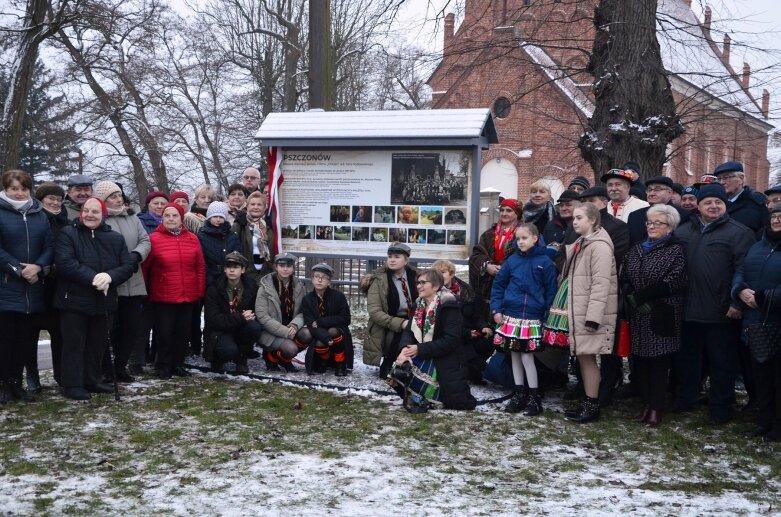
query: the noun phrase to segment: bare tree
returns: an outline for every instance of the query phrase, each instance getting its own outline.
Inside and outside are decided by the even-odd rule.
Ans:
[[[0,170],[17,165],[19,158],[19,144],[21,139],[23,119],[34,68],[40,44],[75,17],[68,0],[28,0],[20,28],[3,28],[7,32],[15,32],[17,37],[13,60],[9,67],[11,80],[0,120]]]

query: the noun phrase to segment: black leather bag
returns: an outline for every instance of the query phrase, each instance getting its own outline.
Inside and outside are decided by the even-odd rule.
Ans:
[[[770,318],[770,314],[773,296],[767,297],[768,303],[765,308],[763,321],[747,326],[746,330],[747,340],[751,357],[759,363],[764,363],[779,356],[781,349],[781,322]]]

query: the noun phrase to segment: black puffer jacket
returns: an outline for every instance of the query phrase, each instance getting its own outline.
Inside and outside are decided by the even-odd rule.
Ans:
[[[766,235],[749,249],[742,264],[737,269],[732,285],[732,295],[733,303],[744,311],[743,328],[763,320],[766,307],[763,301],[773,294],[773,290],[778,290],[781,295],[781,240],[769,238],[766,228]],[[752,309],[739,299],[740,292],[745,289],[755,290],[755,299],[759,305],[758,309]],[[777,315],[770,313],[771,318],[777,319]]]
[[[96,230],[87,229],[79,220],[61,229],[55,241],[55,265],[57,269],[57,289],[53,305],[58,309],[78,312],[90,315],[96,315],[115,311],[117,307],[117,286],[128,280],[132,276],[134,260],[130,256],[123,237],[103,222]],[[102,272],[108,273],[112,280],[107,295],[95,288],[92,284],[94,276]]]
[[[684,246],[686,256],[688,275],[688,289],[684,307],[684,322],[727,323],[731,321],[726,316],[731,304],[730,292],[734,275],[755,240],[751,230],[726,214],[705,228],[699,216],[693,216],[675,231],[675,235]]]
[[[238,311],[234,313],[230,311],[230,303],[228,299],[227,280],[224,274],[207,288],[204,300],[205,328],[204,332],[206,337],[203,354],[206,360],[211,360],[216,339],[221,334],[234,332],[242,328],[247,322],[241,313],[246,310],[255,311],[255,301],[257,296],[258,286],[254,279],[242,274],[242,291],[238,305]]]
[[[440,400],[445,408],[452,409],[470,410],[476,408],[476,400],[472,395],[467,381],[468,377],[467,368],[467,348],[463,344],[461,333],[463,327],[460,303],[452,299],[447,301],[442,301],[436,319],[433,340],[428,342],[418,343],[418,358],[423,359],[433,358],[437,370],[440,389]],[[400,343],[401,347],[416,344],[416,339],[409,328],[404,331]]]
[[[206,274],[207,287],[223,275],[224,256],[234,251],[242,253],[242,248],[238,235],[231,231],[231,225],[226,221],[221,226],[217,227],[207,221],[197,234],[203,250],[204,257],[206,264]]]

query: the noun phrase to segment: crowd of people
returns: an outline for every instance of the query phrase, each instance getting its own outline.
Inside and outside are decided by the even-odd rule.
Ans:
[[[514,391],[504,411],[534,416],[543,412],[546,389],[567,383],[569,368],[574,368],[578,382],[564,397],[580,401],[564,414],[572,422],[593,422],[615,398],[639,397],[643,406],[636,420],[654,428],[667,410],[694,411],[705,387],[710,420],[718,425],[734,418],[736,378],[741,375],[757,425],[748,434],[781,440],[781,359],[778,329],[781,267],[781,185],[759,194],[746,185],[742,163],[724,163],[687,188],[662,175],[639,182],[638,166],[630,162],[601,176],[603,188],[578,175],[555,203],[545,182],[532,183],[530,201],[501,200],[498,223],[482,234],[469,259],[469,282],[457,279],[453,263],[441,259],[422,272],[411,266],[411,248],[401,241],[389,244],[386,263],[362,279],[369,315],[362,356],[403,397],[406,408],[417,413],[437,404],[452,409],[473,409],[476,404],[469,385],[483,382],[492,363],[505,369]],[[0,382],[0,403],[32,399],[41,388],[35,351],[41,329],[51,336],[54,378],[67,398],[82,400],[114,390],[111,382],[132,382],[150,363],[159,378],[190,375],[184,364],[188,353],[203,354],[216,372],[233,362],[236,373],[248,373],[247,359],[262,357],[269,371],[296,372],[293,358],[306,349],[304,367],[309,375],[332,369],[336,377],[350,374],[353,358],[350,309],[344,294],[330,286],[335,270],[324,262],[311,268],[311,290],[294,274],[297,258],[290,253],[273,254],[273,234],[259,170],[248,167],[223,202],[207,184],[192,193],[150,191],[137,215],[119,184],[76,175],[69,177],[66,190],[52,182],[33,187],[31,176],[17,169],[4,172],[0,197],[0,267],[3,273],[0,295]],[[618,343],[631,343],[629,383],[625,383]]]

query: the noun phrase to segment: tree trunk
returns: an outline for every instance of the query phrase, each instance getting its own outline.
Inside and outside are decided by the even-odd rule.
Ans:
[[[684,131],[676,112],[671,87],[664,68],[656,33],[657,0],[601,0],[595,11],[594,22],[596,34],[588,70],[594,75],[595,110],[579,143],[582,157],[590,164],[598,177],[609,169],[619,167],[627,161],[634,161],[641,165],[641,179],[660,175],[666,158],[667,145]]]
[[[3,107],[2,118],[0,122],[0,171],[12,168],[18,167],[19,157],[19,147],[22,136],[24,118],[28,95],[32,82],[32,74],[38,53],[38,48],[41,42],[48,34],[48,27],[45,23],[48,4],[48,0],[28,0],[24,24],[20,32],[14,60],[9,68],[10,76],[9,92]]]
[[[59,40],[66,48],[74,61],[82,72],[88,84],[95,95],[101,107],[111,122],[119,138],[124,151],[130,161],[133,168],[133,173],[139,199],[143,200],[149,191],[149,185],[144,172],[142,164],[122,119],[121,110],[113,102],[109,95],[101,86],[93,74],[89,64],[84,59],[80,51],[73,44],[63,31],[58,31]]]

